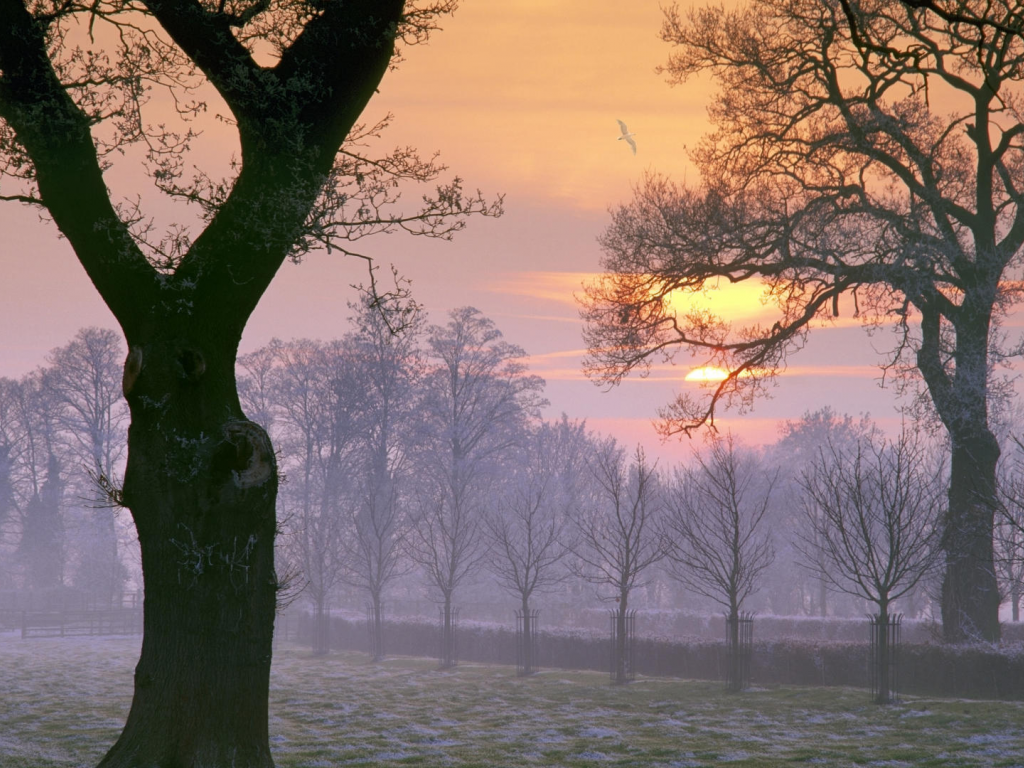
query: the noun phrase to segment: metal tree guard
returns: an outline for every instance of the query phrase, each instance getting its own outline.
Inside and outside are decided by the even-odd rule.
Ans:
[[[636,609],[623,612],[620,608],[609,611],[611,635],[610,676],[612,682],[622,684],[635,679],[635,625]]]
[[[870,674],[872,699],[879,704],[888,704],[898,700],[899,690],[899,654],[901,642],[901,627],[903,614],[890,615],[883,619],[882,615],[869,615],[870,641]]]
[[[524,676],[531,675],[536,668],[536,661],[538,657],[537,648],[537,625],[539,614],[539,609],[531,609],[527,612],[520,610],[515,610],[516,624],[516,659],[517,675]]]
[[[753,650],[753,613],[740,613],[737,618],[738,626],[734,631],[732,619],[727,615],[725,623],[726,631],[727,662],[726,675],[727,689],[733,692],[742,691],[750,685]]]
[[[382,602],[380,605],[379,615],[375,610],[374,604],[368,601],[366,604],[367,628],[368,632],[368,648],[373,660],[376,661],[382,660],[385,656],[385,652],[383,632],[384,606]]]
[[[457,632],[459,609],[453,607],[447,616],[443,607],[439,608],[440,630],[439,664],[441,668],[450,668],[457,665]]]

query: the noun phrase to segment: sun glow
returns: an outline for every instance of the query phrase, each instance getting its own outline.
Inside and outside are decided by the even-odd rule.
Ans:
[[[778,314],[777,310],[764,302],[765,292],[764,284],[759,280],[752,280],[734,284],[723,280],[709,283],[703,291],[674,291],[668,294],[667,299],[668,308],[677,316],[683,316],[693,312],[710,312],[728,322],[737,322],[741,324],[756,322],[769,323],[776,319]]]
[[[728,375],[727,371],[713,366],[704,366],[689,371],[684,378],[685,381],[692,382],[694,381],[699,382],[722,381],[726,379]]]

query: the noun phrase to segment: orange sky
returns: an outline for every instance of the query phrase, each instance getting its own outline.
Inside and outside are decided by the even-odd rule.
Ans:
[[[707,82],[671,88],[654,71],[671,50],[657,37],[662,15],[657,0],[467,0],[427,45],[408,49],[402,67],[388,74],[364,117],[368,122],[390,111],[396,120],[384,143],[440,151],[442,160],[472,188],[506,195],[506,215],[499,220],[476,220],[450,244],[395,235],[360,244],[360,251],[397,265],[437,323],[451,307],[470,303],[492,318],[510,339],[535,356],[531,368],[547,378],[551,416],[564,411],[632,442],[642,439],[655,454],[678,456],[681,446],[659,447],[649,421],[677,390],[689,368],[656,369],[648,380],[630,379],[610,393],[591,385],[579,372],[582,342],[573,292],[600,267],[596,238],[608,223],[608,208],[626,200],[645,169],[697,181],[684,150],[706,132]],[[66,342],[81,325],[115,326],[64,243],[30,210],[0,205],[0,227],[6,235],[0,251],[0,375],[19,375],[41,363],[47,350]],[[816,331],[773,393],[750,414],[724,414],[723,422],[754,443],[774,439],[776,422],[828,404],[842,411],[895,419],[893,392],[876,387],[877,371],[871,367],[890,340],[883,334],[873,341],[845,318],[835,328]],[[276,336],[336,337],[346,332],[346,304],[354,295],[349,285],[366,279],[364,263],[316,253],[300,266],[286,265],[250,322],[242,346],[246,352]],[[756,292],[743,288],[713,299],[712,306],[741,321],[764,313]],[[223,126],[210,125],[202,155],[226,157]],[[637,156],[618,140],[620,118],[636,133]]]
[[[626,4],[604,0],[467,0],[426,46],[406,50],[407,62],[386,77],[372,108],[393,110],[397,118],[394,135],[416,146],[440,149],[445,160],[474,184],[507,192],[511,202],[528,198],[591,211],[604,211],[610,204],[626,199],[639,170],[647,167],[674,173],[683,172],[688,164],[682,146],[694,143],[706,129],[705,99],[699,85],[671,89],[653,70],[664,61],[669,49],[658,37],[662,15],[657,1],[642,0]],[[637,133],[638,153],[635,158],[619,137],[618,118]]]

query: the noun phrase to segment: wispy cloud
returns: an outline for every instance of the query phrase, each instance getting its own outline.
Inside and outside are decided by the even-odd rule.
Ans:
[[[751,280],[736,284],[723,281],[708,285],[699,292],[676,292],[670,296],[670,306],[678,315],[694,311],[710,311],[737,327],[755,324],[769,326],[779,318],[779,311],[766,297],[764,284],[757,280]],[[585,285],[599,280],[602,272],[528,271],[502,273],[486,284],[485,288],[492,292],[551,302],[574,309],[572,316],[519,315],[533,319],[579,322],[575,311],[579,307],[577,296],[583,296]],[[859,327],[864,326],[864,320],[854,315],[852,307],[843,307],[840,316],[823,318],[814,322],[816,329]]]
[[[578,272],[536,272],[504,273],[487,285],[487,289],[494,292],[557,302],[576,308],[575,294],[581,294],[583,283],[600,277],[598,273]]]
[[[830,377],[853,378],[877,378],[881,375],[879,367],[872,365],[824,365],[791,365],[777,371],[779,377],[802,377],[821,378]],[[722,379],[709,376],[693,375],[694,371],[703,369],[699,366],[689,366],[665,364],[652,365],[648,376],[644,378],[638,377],[627,378],[623,382],[654,383],[676,382],[705,385],[714,384]]]
[[[701,365],[673,365],[669,363],[658,363],[651,366],[647,376],[629,376],[622,380],[623,385],[636,384],[641,385],[676,383],[691,386],[711,386],[724,377],[702,376],[697,372],[705,370]],[[532,372],[551,380],[568,381],[580,381],[587,380],[578,361],[572,365],[567,365],[568,360],[579,361],[587,353],[581,349],[571,349],[530,356],[528,360]],[[778,371],[777,376],[787,378],[843,378],[878,379],[882,372],[876,365],[839,365],[819,364],[815,365],[791,365]]]

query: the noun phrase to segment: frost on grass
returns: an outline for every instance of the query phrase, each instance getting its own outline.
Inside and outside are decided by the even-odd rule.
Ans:
[[[315,659],[306,650],[288,646],[277,650],[272,673],[271,746],[278,768],[357,766],[548,766],[627,765],[631,768],[680,768],[734,764],[860,766],[955,762],[958,768],[1013,764],[1024,751],[1021,704],[912,699],[897,708],[872,707],[867,691],[858,689],[784,688],[728,696],[717,683],[642,678],[638,685],[610,686],[606,674],[563,671],[521,679],[507,669],[467,665],[441,675],[425,660],[391,659],[376,665],[357,653]],[[132,672],[139,651],[138,638],[91,641],[77,638],[28,641],[0,636],[0,668],[4,682],[0,705],[0,765],[4,768],[76,768],[95,764],[117,736],[131,700]]]

